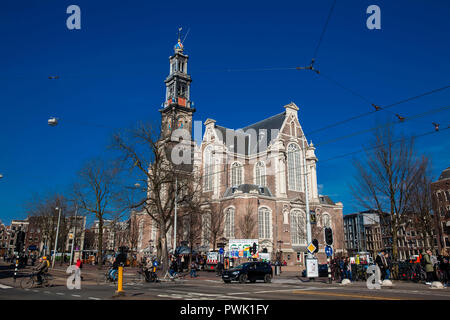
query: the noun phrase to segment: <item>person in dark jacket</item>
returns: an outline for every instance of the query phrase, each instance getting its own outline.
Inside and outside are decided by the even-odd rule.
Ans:
[[[379,267],[381,275],[381,281],[385,279],[386,278],[386,274],[387,262],[385,256],[385,250],[381,251],[379,255],[378,254],[375,260],[376,265]]]
[[[449,277],[450,279],[449,272],[449,254],[446,248],[441,249],[441,253],[438,258],[439,262],[439,269],[441,273],[442,279],[441,279],[444,286],[444,287],[448,287]]]
[[[175,258],[173,258],[169,268],[169,273],[172,278],[178,270],[178,266],[177,262]]]

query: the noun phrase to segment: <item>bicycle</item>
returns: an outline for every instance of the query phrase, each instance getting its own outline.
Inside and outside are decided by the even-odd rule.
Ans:
[[[145,271],[144,271],[141,269],[137,270],[134,280],[132,281],[137,284],[142,284],[145,282],[160,282],[156,273],[156,271],[152,272],[150,272],[149,277],[146,276]]]
[[[25,289],[29,289],[35,286],[38,282],[37,273],[32,273],[23,279],[22,279],[20,283],[21,288]],[[41,275],[42,281],[40,285],[44,287],[49,287],[53,285],[53,277],[49,274],[45,273]]]
[[[111,270],[108,270],[107,272],[100,274],[97,278],[97,285],[103,284],[112,283],[115,285],[117,281],[118,274],[117,270],[116,272],[114,272],[112,279],[110,274]]]

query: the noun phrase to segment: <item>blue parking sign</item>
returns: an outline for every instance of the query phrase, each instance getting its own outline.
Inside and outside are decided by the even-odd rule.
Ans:
[[[333,251],[332,247],[327,245],[325,248],[325,252],[327,256],[328,257],[332,256],[333,252]]]

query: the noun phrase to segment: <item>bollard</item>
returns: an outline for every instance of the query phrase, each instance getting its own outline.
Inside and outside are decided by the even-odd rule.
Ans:
[[[19,260],[17,258],[16,261],[14,275],[14,284],[16,281],[18,268],[18,264]]]
[[[123,267],[122,265],[118,267],[118,288],[116,292],[116,295],[124,295],[123,286]]]
[[[330,257],[327,257],[328,271],[328,283],[330,283],[331,285],[332,281],[331,269],[330,264]]]

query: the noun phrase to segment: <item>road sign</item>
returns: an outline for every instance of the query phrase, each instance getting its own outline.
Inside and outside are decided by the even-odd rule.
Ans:
[[[222,248],[220,248],[219,251],[220,254],[223,254],[224,253],[224,249]]]
[[[333,255],[333,250],[331,246],[326,246],[325,248],[325,252],[328,258],[329,257]]]
[[[310,243],[307,247],[308,252],[312,254],[314,253],[317,248],[316,247],[313,243]]]

